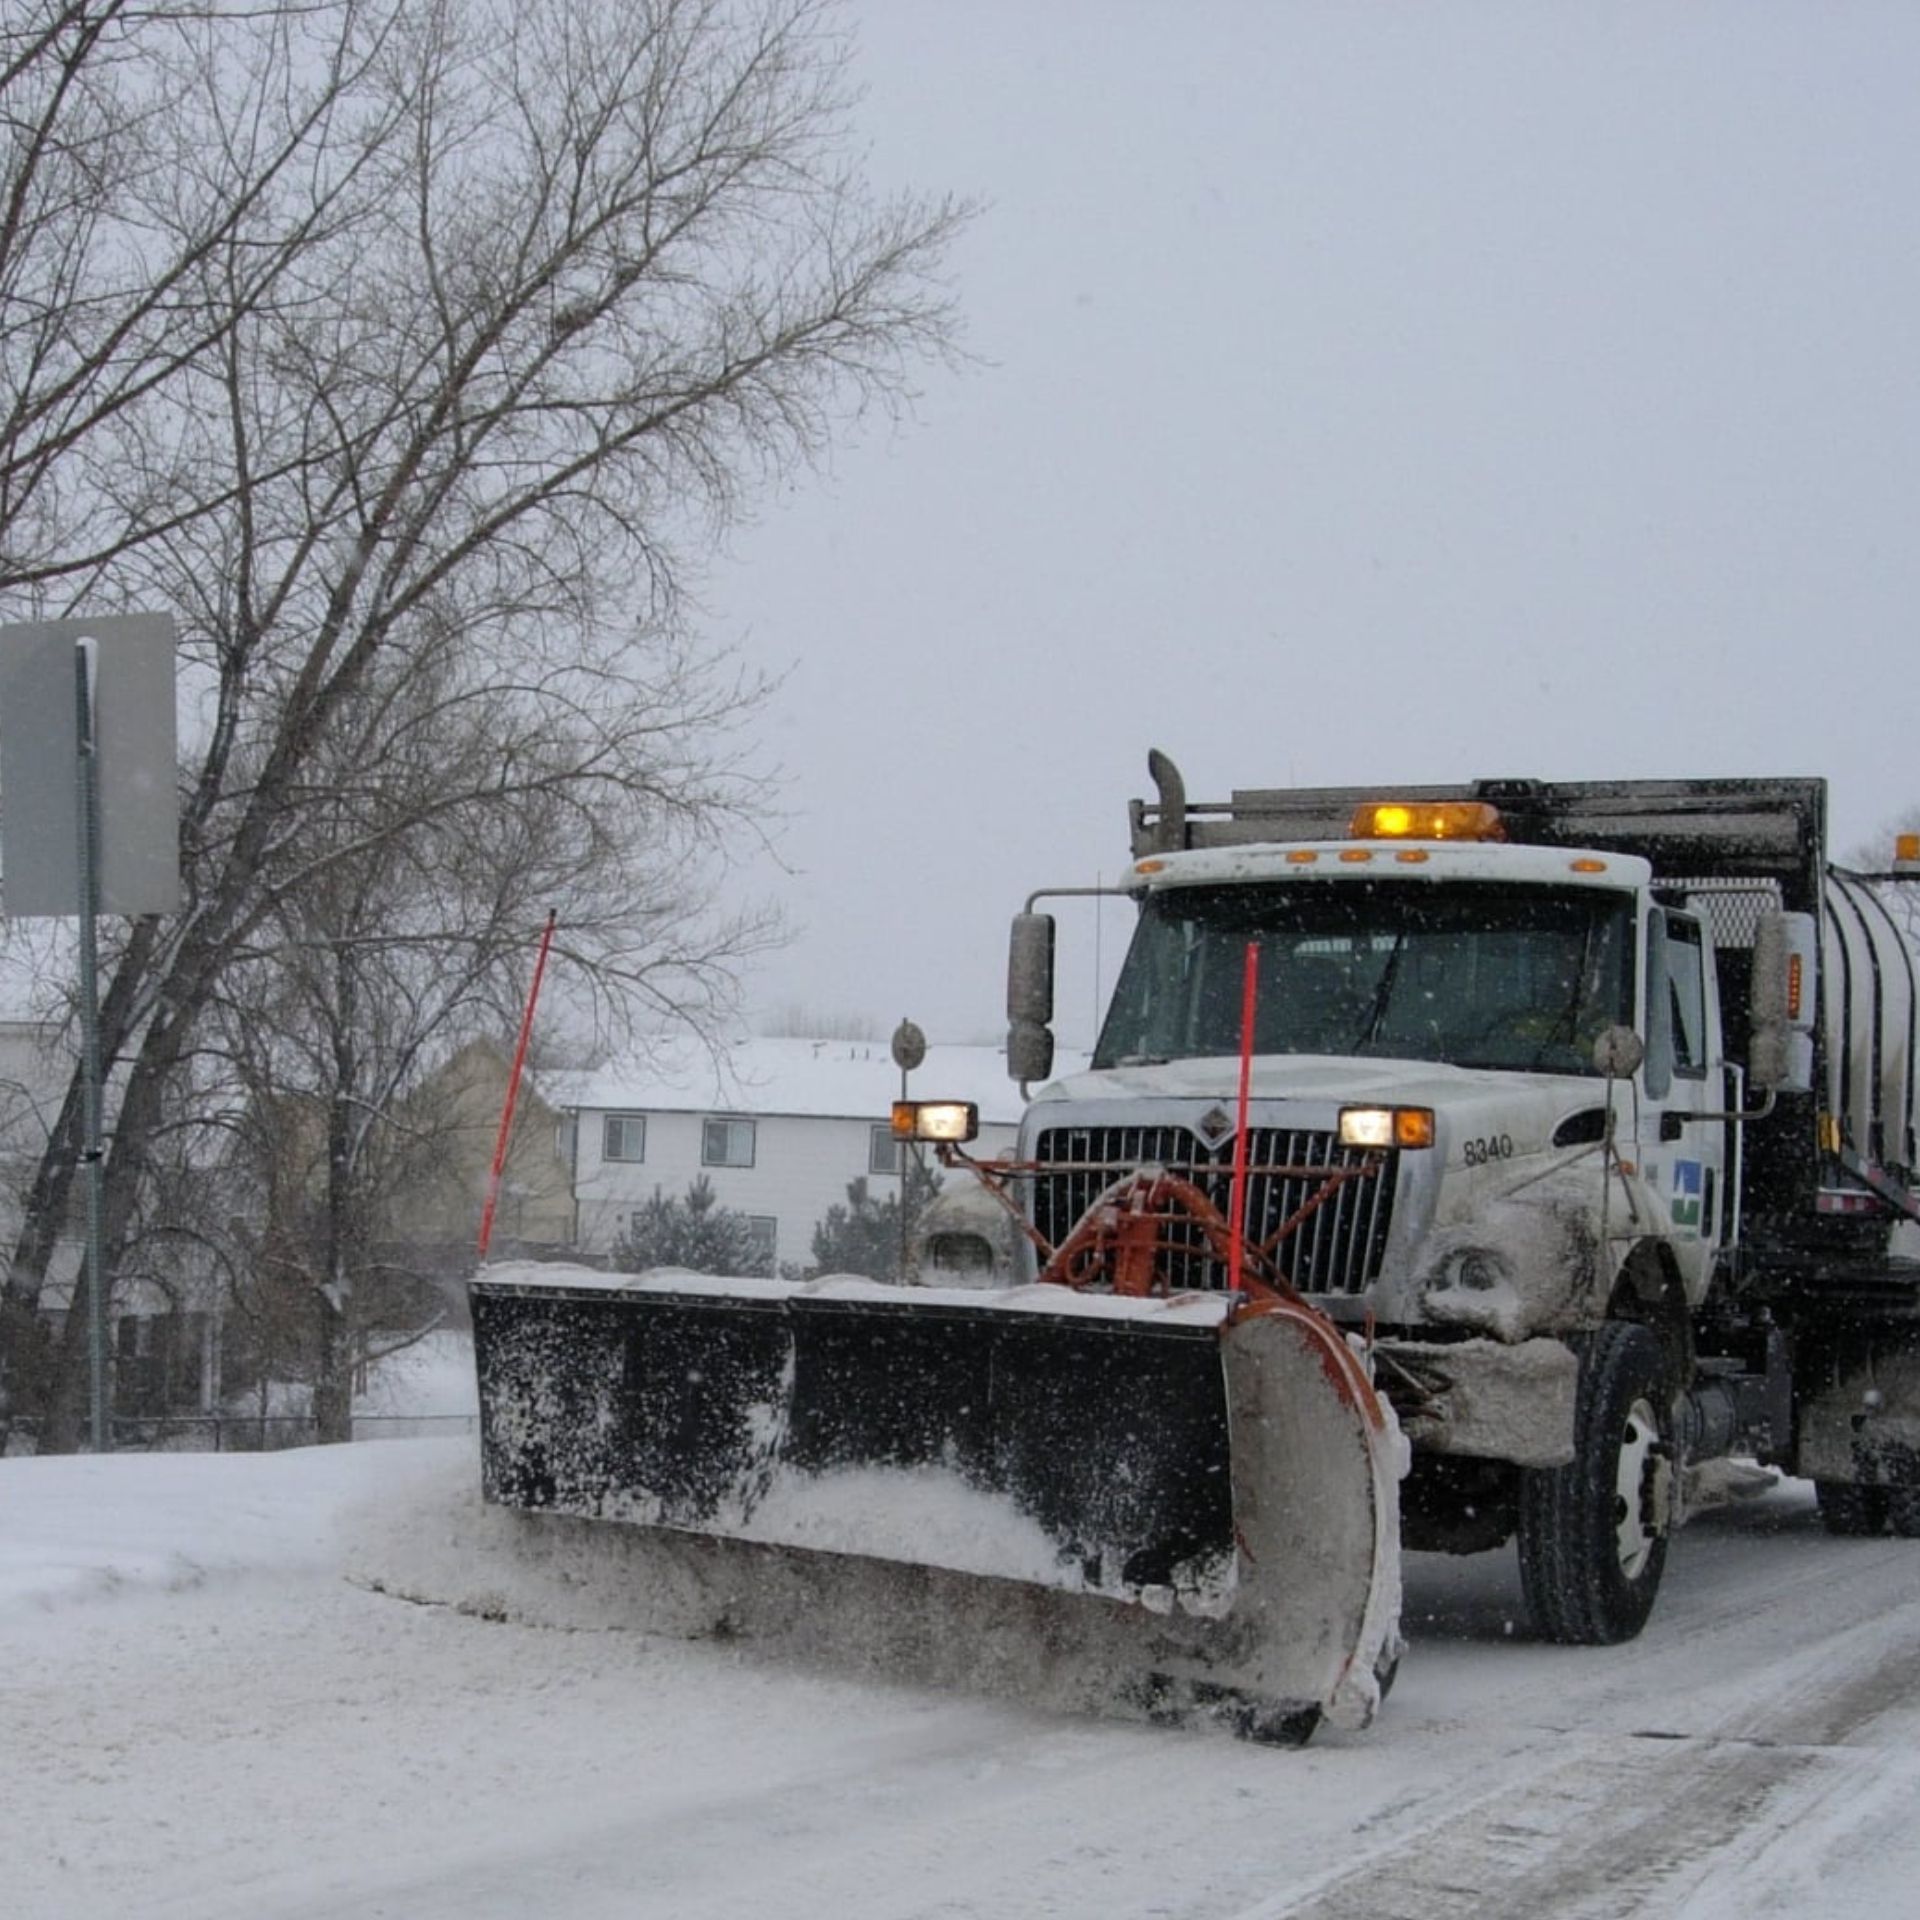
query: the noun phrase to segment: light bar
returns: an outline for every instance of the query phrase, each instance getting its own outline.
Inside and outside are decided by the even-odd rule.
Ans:
[[[1349,838],[1379,839],[1502,841],[1507,837],[1498,809],[1485,802],[1414,803],[1397,801],[1384,801],[1359,805],[1350,819]]]
[[[978,1109],[975,1103],[951,1101],[897,1101],[891,1105],[890,1130],[896,1139],[952,1143],[971,1142],[978,1134]]]
[[[1435,1131],[1433,1110],[1422,1107],[1346,1107],[1339,1112],[1338,1137],[1342,1145],[1369,1148],[1426,1148],[1434,1145]]]

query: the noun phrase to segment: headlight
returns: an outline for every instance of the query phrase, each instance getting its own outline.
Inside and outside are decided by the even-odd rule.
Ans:
[[[952,1143],[972,1142],[978,1131],[978,1111],[975,1103],[948,1101],[900,1101],[892,1103],[890,1124],[893,1136],[898,1139]]]
[[[1340,1111],[1337,1135],[1342,1145],[1366,1148],[1424,1148],[1433,1146],[1435,1134],[1434,1111],[1421,1107],[1348,1107]]]
[[[1501,1252],[1487,1247],[1470,1246],[1456,1249],[1446,1255],[1439,1267],[1437,1281],[1441,1288],[1458,1288],[1474,1292],[1487,1292],[1507,1282],[1511,1276],[1509,1263]]]

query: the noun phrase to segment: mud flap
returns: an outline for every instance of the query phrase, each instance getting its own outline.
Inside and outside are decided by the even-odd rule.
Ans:
[[[1338,1332],[1309,1310],[1281,1306],[1232,1325],[1217,1295],[1129,1301],[1041,1286],[996,1293],[650,1275],[628,1281],[568,1269],[493,1269],[472,1291],[481,1402],[483,1492],[496,1503],[956,1576],[983,1632],[998,1614],[1069,1640],[1120,1689],[1156,1696],[1174,1711],[1215,1702],[1274,1723],[1308,1714],[1364,1725],[1378,1697],[1374,1678],[1397,1657],[1397,1433]]]

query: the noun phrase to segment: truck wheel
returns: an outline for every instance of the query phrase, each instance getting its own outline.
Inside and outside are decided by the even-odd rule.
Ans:
[[[1889,1488],[1825,1480],[1816,1482],[1816,1498],[1821,1518],[1829,1534],[1844,1537],[1879,1536],[1887,1530],[1890,1504]],[[1920,1512],[1913,1517],[1920,1521]]]
[[[1632,1639],[1650,1614],[1664,1567],[1672,1511],[1673,1473],[1668,1387],[1662,1344],[1648,1327],[1610,1321],[1584,1342],[1575,1415],[1575,1458],[1565,1467],[1522,1471],[1517,1542],[1522,1586],[1535,1626],[1544,1638],[1560,1644],[1601,1645]]]

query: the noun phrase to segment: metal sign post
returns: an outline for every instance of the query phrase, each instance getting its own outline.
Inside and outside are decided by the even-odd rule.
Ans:
[[[103,1180],[102,1109],[97,980],[97,921],[100,902],[96,706],[97,644],[83,637],[74,648],[75,726],[79,877],[79,976],[82,1037],[83,1115],[81,1169],[85,1185],[86,1243],[85,1253],[90,1367],[90,1424],[93,1449],[97,1454],[109,1450],[107,1379],[107,1319],[102,1267]]]
[[[91,1443],[97,1452],[110,1446],[107,1304],[103,1254],[104,1182],[103,1072],[98,1012],[98,920],[101,913],[142,914],[178,911],[179,895],[173,624],[165,614],[27,623],[0,629],[0,903],[9,917],[78,915],[82,1122],[78,1167],[85,1197]]]
[[[908,1074],[923,1063],[927,1046],[925,1032],[909,1019],[903,1018],[890,1039],[891,1055],[901,1074],[901,1097],[904,1102],[908,1095]],[[910,1181],[907,1142],[896,1141],[896,1151],[899,1170],[898,1223],[899,1228],[898,1279],[904,1285],[910,1278],[908,1202]],[[916,1142],[912,1148],[915,1164],[919,1164],[919,1148]]]

